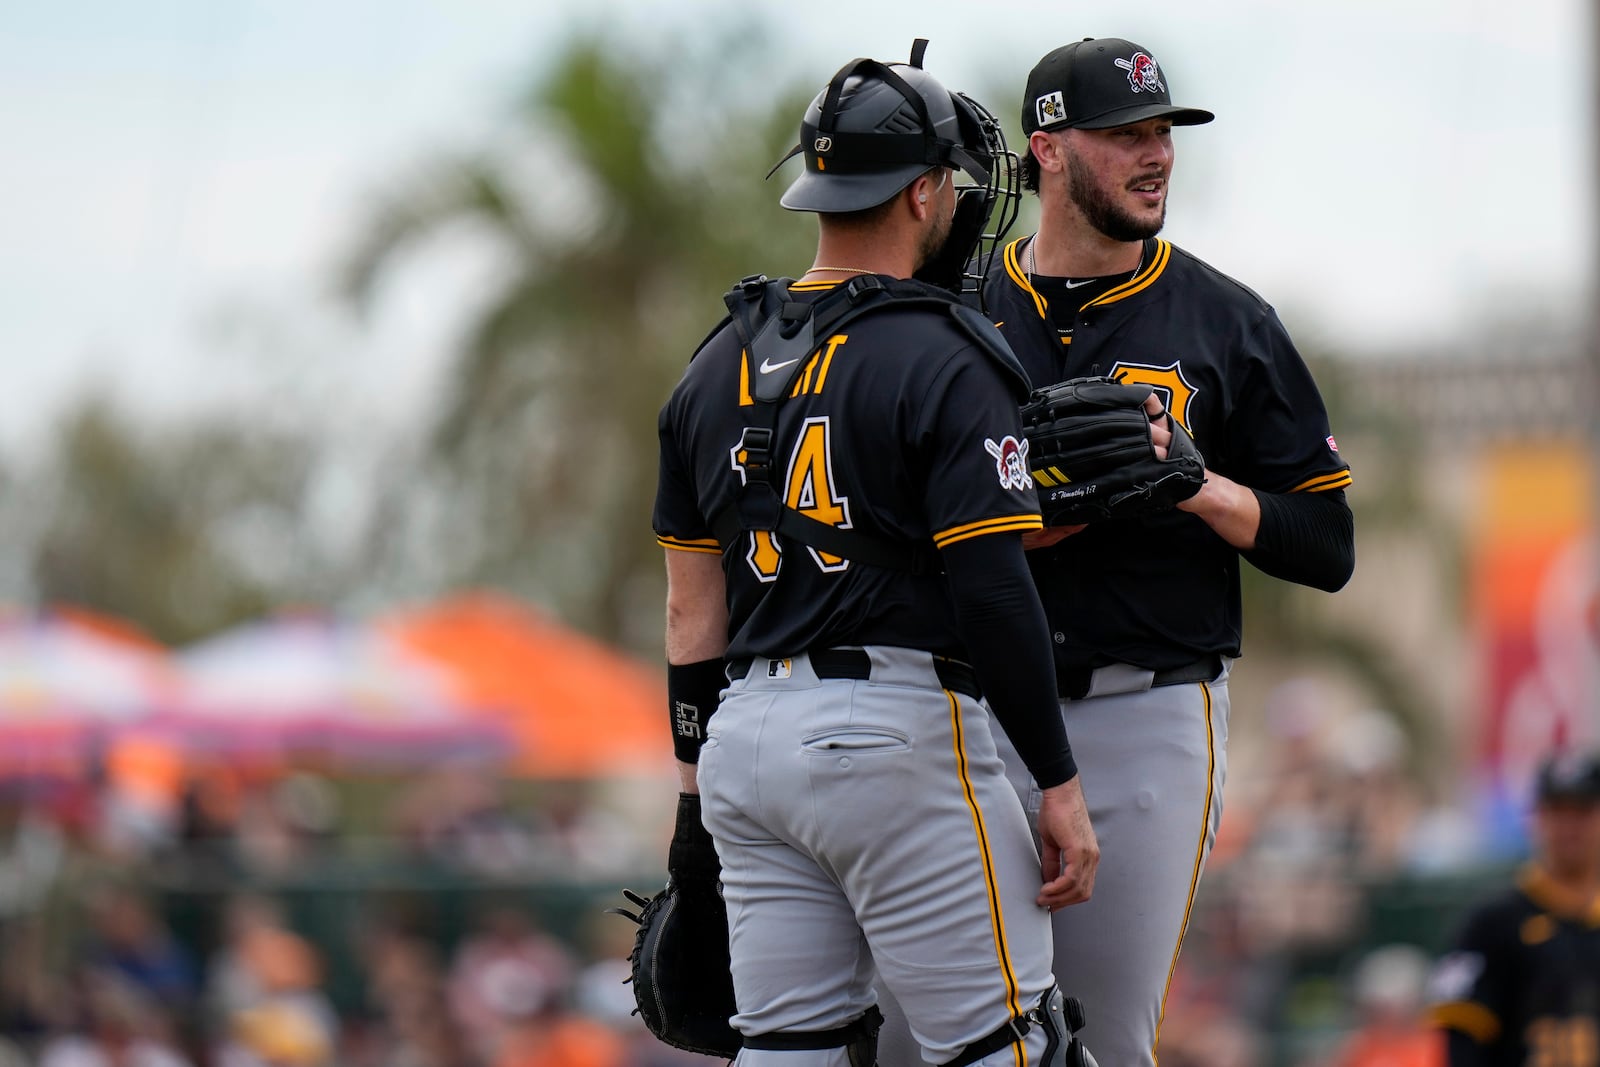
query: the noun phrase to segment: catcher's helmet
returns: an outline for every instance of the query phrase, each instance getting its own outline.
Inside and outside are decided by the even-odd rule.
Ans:
[[[981,297],[982,282],[1016,218],[1020,202],[1018,156],[1008,150],[1000,124],[992,113],[967,95],[950,92],[921,68],[927,40],[919,38],[913,44],[909,64],[889,64],[858,58],[839,70],[808,108],[801,125],[801,139],[768,174],[769,179],[788,158],[804,153],[805,169],[780,199],[786,209],[824,213],[845,213],[865,210],[886,202],[933,166],[949,166],[964,172],[971,181],[958,187],[958,209],[945,247],[934,257],[937,269],[924,280]]]
[[[961,95],[952,93],[920,67],[925,41],[917,41],[910,64],[886,64],[870,59],[856,59],[839,70],[811,103],[801,123],[800,141],[778,163],[804,153],[805,169],[782,196],[781,205],[791,210],[830,213],[858,212],[885,202],[935,165],[962,169],[980,186],[990,185],[994,146],[987,141],[977,107]]]

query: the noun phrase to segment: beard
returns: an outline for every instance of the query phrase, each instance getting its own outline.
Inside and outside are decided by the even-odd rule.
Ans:
[[[946,215],[937,212],[932,226],[922,235],[916,259],[916,265],[919,270],[931,262],[943,248],[951,233],[954,214]]]
[[[1136,216],[1119,206],[1111,193],[1100,184],[1091,170],[1076,153],[1068,151],[1067,156],[1067,197],[1079,210],[1092,227],[1114,241],[1123,242],[1141,241],[1159,233],[1164,226],[1166,202],[1163,196],[1160,216],[1153,221]]]

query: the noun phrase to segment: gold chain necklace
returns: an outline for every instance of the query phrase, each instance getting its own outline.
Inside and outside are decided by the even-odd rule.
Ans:
[[[836,272],[862,274],[864,275],[877,273],[876,271],[847,267],[821,266],[815,266],[804,273],[807,274],[818,272]]]

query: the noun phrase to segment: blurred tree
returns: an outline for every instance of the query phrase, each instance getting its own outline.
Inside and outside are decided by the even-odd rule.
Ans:
[[[1336,436],[1347,445],[1359,438],[1378,443],[1370,452],[1383,455],[1382,466],[1354,465],[1355,483],[1347,492],[1355,518],[1358,573],[1363,552],[1378,543],[1392,551],[1398,541],[1414,546],[1418,558],[1447,576],[1436,585],[1443,591],[1461,593],[1465,549],[1462,530],[1447,516],[1440,513],[1425,491],[1424,431],[1398,398],[1388,409],[1359,404],[1352,389],[1357,376],[1368,373],[1362,365],[1307,345],[1303,352],[1322,392]],[[1397,657],[1378,628],[1353,624],[1330,610],[1325,593],[1271,578],[1246,564],[1241,575],[1246,654],[1329,665],[1362,685],[1373,705],[1393,715],[1409,736],[1411,757],[1417,770],[1435,776],[1447,770],[1439,763],[1450,755],[1448,748],[1435,742],[1447,709],[1431,707],[1429,696],[1415,683],[1412,665]],[[1445,610],[1447,617],[1459,617],[1459,604]]]
[[[304,503],[317,455],[307,442],[241,428],[236,421],[180,425],[157,432],[142,430],[101,398],[89,397],[63,418],[49,459],[37,476],[18,488],[36,532],[29,579],[37,603],[69,602],[132,620],[160,640],[179,644],[254,616],[283,601],[325,593],[330,586],[304,519]]]
[[[662,564],[649,527],[656,472],[656,415],[699,340],[724,312],[718,296],[744,274],[796,274],[806,266],[814,238],[810,222],[777,207],[778,185],[760,178],[791,142],[808,92],[749,91],[772,82],[759,66],[773,48],[752,28],[708,41],[656,42],[649,55],[619,53],[614,42],[586,36],[571,43],[527,96],[501,140],[468,158],[443,160],[388,194],[349,261],[344,282],[353,299],[375,302],[384,273],[418,253],[422,241],[467,233],[496,252],[500,279],[475,312],[450,369],[448,390],[419,464],[387,498],[376,554],[438,568],[439,585],[490,584],[549,603],[567,620],[613,642],[654,653],[659,645]]]

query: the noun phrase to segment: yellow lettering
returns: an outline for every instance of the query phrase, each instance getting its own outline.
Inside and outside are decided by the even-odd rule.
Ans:
[[[777,578],[781,564],[782,553],[773,534],[767,530],[751,531],[751,545],[746,559],[761,582],[771,582]]]
[[[806,419],[790,462],[785,498],[786,505],[819,522],[845,529],[851,527],[847,499],[837,495],[832,483],[829,426],[828,417]],[[821,569],[831,571],[843,570],[849,565],[846,559],[808,547],[809,551]]]

